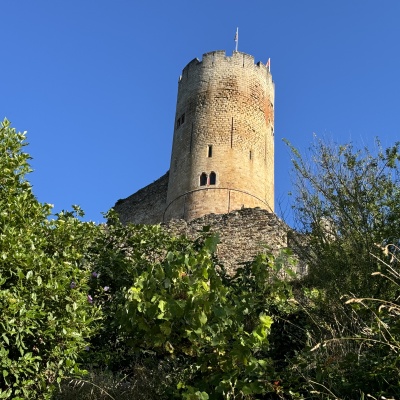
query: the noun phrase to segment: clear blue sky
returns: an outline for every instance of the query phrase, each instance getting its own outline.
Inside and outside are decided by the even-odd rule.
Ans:
[[[157,179],[169,169],[178,78],[184,66],[192,59],[212,50],[226,50],[229,56],[233,52],[235,29],[239,26],[239,50],[254,55],[256,61],[266,62],[269,57],[276,90],[275,115],[275,153],[276,209],[288,213],[287,194],[290,190],[290,155],[281,138],[286,138],[302,151],[312,142],[313,133],[331,138],[339,143],[352,141],[359,145],[372,146],[375,137],[379,137],[386,147],[400,139],[400,0],[257,0],[241,1],[203,0],[199,2],[176,0],[165,1],[111,0],[2,0],[0,29],[1,73],[0,119],[7,117],[17,130],[28,131],[28,151],[31,155],[34,172],[29,177],[39,201],[55,204],[54,212],[79,204],[86,213],[86,219],[103,222],[102,213],[111,208],[118,199],[124,198]]]

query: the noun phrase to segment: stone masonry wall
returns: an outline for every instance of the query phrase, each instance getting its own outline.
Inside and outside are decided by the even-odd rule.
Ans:
[[[293,235],[292,229],[274,214],[259,208],[248,208],[246,209],[236,210],[224,215],[212,214],[206,215],[188,222],[182,219],[169,221],[164,225],[167,231],[174,235],[183,235],[193,239],[197,238],[200,232],[204,226],[210,226],[210,231],[220,234],[220,242],[217,248],[217,257],[230,273],[241,264],[252,259],[259,253],[269,251],[277,255],[281,249],[291,247],[296,255],[296,248],[295,243],[292,239]],[[305,272],[303,264],[299,263],[296,270],[299,275],[303,275]]]
[[[235,51],[230,58],[224,51],[214,51],[203,55],[202,60],[194,59],[183,69],[179,82],[170,170],[161,178],[125,199],[119,200],[114,206],[122,223],[149,224],[162,224],[170,233],[196,238],[204,226],[210,226],[212,232],[219,233],[220,237],[217,253],[218,258],[231,272],[241,264],[252,259],[260,252],[269,250],[276,254],[281,248],[296,247],[290,238],[295,236],[289,227],[274,214],[274,84],[269,68],[261,63],[254,63],[253,56]],[[301,265],[298,272],[303,274]]]
[[[290,247],[296,254],[301,254],[297,251],[299,239],[296,233],[273,213],[259,208],[246,208],[223,214],[208,214],[196,219],[189,221],[181,219],[174,219],[162,224],[166,203],[166,194],[168,182],[168,173],[159,179],[125,199],[118,201],[114,207],[118,214],[122,223],[147,224],[157,224],[161,223],[170,234],[177,235],[184,235],[192,239],[197,238],[205,225],[210,227],[210,231],[220,234],[220,243],[217,248],[217,256],[230,273],[242,263],[253,259],[258,253],[269,250],[274,254],[278,253],[280,249]],[[298,274],[303,275],[305,271],[304,263],[299,263],[297,270]]]
[[[121,199],[116,202],[114,209],[119,215],[120,220],[124,224],[130,223],[139,224],[157,224],[162,222],[165,209],[168,183],[169,171],[167,173],[155,181],[125,199]]]
[[[175,218],[192,219],[208,213],[222,214],[244,207],[258,207],[274,211],[274,84],[268,68],[260,63],[255,64],[253,56],[235,51],[231,57],[225,55],[225,51],[214,51],[203,55],[203,60],[194,59],[185,67],[179,80],[173,143],[165,220]],[[206,185],[201,185],[201,174],[206,174],[208,178]],[[210,173],[215,173],[216,177],[215,183],[210,181]]]

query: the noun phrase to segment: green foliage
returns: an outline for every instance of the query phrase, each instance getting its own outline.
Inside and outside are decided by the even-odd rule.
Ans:
[[[97,239],[91,250],[92,260],[96,266],[95,271],[96,277],[91,280],[91,292],[96,303],[101,305],[104,315],[102,327],[92,341],[90,356],[90,362],[95,366],[105,365],[112,370],[118,370],[123,371],[125,366],[130,364],[130,360],[136,358],[135,345],[134,339],[121,328],[120,316],[125,316],[125,310],[126,294],[129,288],[148,270],[152,271],[153,266],[165,258],[168,252],[176,251],[185,254],[193,246],[190,241],[183,238],[179,239],[172,238],[163,231],[160,226],[134,225],[122,226],[115,213],[111,212],[108,215],[108,225],[102,228],[102,233]]]
[[[30,171],[28,154],[23,152],[25,134],[17,133],[5,119],[0,128],[0,342],[0,399],[95,399],[99,398],[188,399],[338,399],[400,397],[400,364],[399,245],[400,226],[399,143],[373,157],[368,151],[356,151],[350,146],[331,147],[319,142],[314,146],[313,167],[294,149],[294,164],[298,179],[295,209],[304,233],[310,274],[299,282],[292,272],[293,262],[290,252],[284,251],[276,257],[264,252],[229,276],[214,255],[218,239],[205,228],[195,241],[169,235],[159,226],[121,225],[115,212],[109,211],[107,226],[81,222],[82,211],[76,206],[73,212],[63,212],[52,218],[50,205],[38,203],[25,176]],[[78,360],[92,371],[84,378]],[[53,393],[59,383],[62,389]]]
[[[318,141],[312,147],[310,160],[292,148],[296,175],[296,199],[294,206],[300,227],[307,236],[306,246],[310,275],[303,280],[304,296],[298,296],[299,304],[307,318],[300,327],[306,330],[308,339],[303,349],[299,349],[288,361],[285,377],[292,389],[310,398],[343,399],[366,398],[399,398],[399,334],[398,319],[399,315],[398,300],[399,287],[397,254],[400,235],[400,216],[399,143],[383,151],[379,146],[375,156],[367,150],[355,150],[351,145],[335,146]],[[378,279],[383,275],[390,279]]]
[[[357,367],[353,369],[357,374],[357,380],[365,393],[369,393],[382,398],[394,397],[400,398],[400,304],[399,300],[400,276],[398,252],[399,247],[391,245],[386,245],[383,251],[391,256],[389,262],[378,260],[385,268],[386,274],[377,271],[374,275],[379,279],[389,280],[397,287],[396,295],[383,296],[382,298],[351,298],[347,301],[361,318],[362,324],[357,336],[351,339],[357,343],[359,351],[353,362]],[[353,375],[350,380],[355,380]]]
[[[378,141],[376,156],[367,150],[355,150],[352,145],[335,146],[316,139],[308,155],[300,155],[296,149],[292,148],[296,197],[293,206],[300,230],[308,235],[311,250],[309,260],[309,277],[314,283],[337,295],[351,293],[362,296],[380,295],[391,285],[371,277],[371,273],[382,267],[372,255],[379,253],[376,244],[396,243],[400,236],[400,171],[399,167],[400,153],[400,142],[383,151]]]
[[[100,370],[90,371],[83,377],[76,377],[64,380],[59,389],[54,395],[53,400],[143,400],[160,399],[159,389],[160,387],[160,380],[164,378],[160,373],[161,371],[150,369],[140,363],[136,364],[131,362],[132,372],[130,376],[118,372],[114,372],[107,370]]]
[[[285,255],[280,263],[271,256],[262,255],[239,271],[233,278],[226,275],[213,256],[218,239],[203,232],[194,243],[182,238],[169,237],[159,226],[121,226],[116,217],[110,213],[108,227],[104,231],[104,236],[97,244],[97,276],[93,288],[96,301],[100,302],[106,315],[104,329],[92,342],[93,355],[90,361],[98,365],[105,363],[111,368],[121,369],[128,359],[151,354],[157,358],[159,364],[169,365],[172,370],[166,390],[170,397],[179,396],[189,399],[245,398],[249,396],[277,392],[273,383],[277,381],[272,359],[267,355],[270,349],[269,338],[273,321],[272,311],[287,312],[294,308],[287,301],[291,294],[290,285],[276,277],[288,259]]]
[[[80,222],[76,215],[81,213],[78,207],[73,213],[61,213],[54,219],[49,219],[51,206],[37,201],[25,176],[30,171],[28,154],[23,152],[25,134],[16,132],[5,119],[0,128],[0,333],[0,398],[11,399],[49,398],[51,391],[64,375],[78,372],[77,357],[87,344],[85,340],[91,333],[91,325],[97,309],[88,303],[88,282],[91,266],[85,256],[88,246],[97,229],[93,224]]]
[[[389,293],[382,298],[357,298],[351,297],[343,300],[341,314],[337,312],[335,321],[336,325],[328,328],[329,317],[322,318],[318,309],[314,309],[312,317],[318,319],[315,326],[310,326],[309,330],[311,337],[308,346],[304,347],[297,355],[290,360],[290,366],[286,371],[286,377],[290,382],[290,386],[298,388],[300,392],[306,393],[313,398],[338,399],[370,398],[381,399],[396,399],[400,397],[400,309],[399,298]],[[397,255],[398,248],[389,245],[394,251],[391,264],[380,259],[381,264],[386,264],[387,275],[376,271],[377,279],[389,279],[398,289],[400,285],[399,261]]]

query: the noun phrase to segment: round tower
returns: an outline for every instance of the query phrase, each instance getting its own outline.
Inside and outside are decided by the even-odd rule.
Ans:
[[[215,51],[204,54],[202,61],[194,59],[185,67],[179,80],[174,132],[169,178],[166,209],[164,213],[164,221],[174,218],[189,220],[211,213],[222,214],[237,209],[258,207],[274,212],[274,85],[269,67],[260,63],[255,64],[253,56],[235,51],[231,57],[226,56],[225,51]]]

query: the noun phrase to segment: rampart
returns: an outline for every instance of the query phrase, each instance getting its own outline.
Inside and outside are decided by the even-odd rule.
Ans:
[[[220,243],[217,248],[217,256],[230,273],[243,263],[251,260],[260,252],[270,251],[274,254],[278,254],[281,249],[288,248],[293,250],[298,259],[301,258],[298,244],[301,240],[300,236],[273,213],[261,208],[246,208],[223,214],[208,214],[196,219],[189,221],[181,219],[174,219],[164,223],[162,218],[166,204],[166,194],[168,183],[168,173],[159,179],[125,199],[118,201],[114,207],[118,213],[122,224],[132,223],[137,224],[162,224],[168,232],[174,235],[184,235],[192,239],[197,238],[205,225],[209,226],[211,232],[218,233],[220,238]],[[304,263],[299,263],[297,270],[298,274],[302,275],[306,272]]]
[[[131,223],[138,224],[157,224],[162,222],[165,209],[168,183],[169,172],[168,172],[155,181],[126,198],[117,201],[114,207],[115,211],[119,214],[119,218],[123,224]]]
[[[297,234],[286,224],[274,214],[259,208],[249,208],[233,211],[227,214],[211,214],[189,221],[181,220],[172,220],[163,225],[167,231],[174,235],[183,235],[195,240],[200,234],[204,226],[210,227],[210,232],[217,233],[220,238],[220,242],[217,247],[217,256],[219,260],[226,268],[231,273],[243,263],[253,260],[256,255],[263,252],[270,252],[276,255],[283,249],[290,248],[293,252],[295,258],[299,259]],[[296,269],[297,275],[303,275],[307,272],[304,263],[298,263]]]

